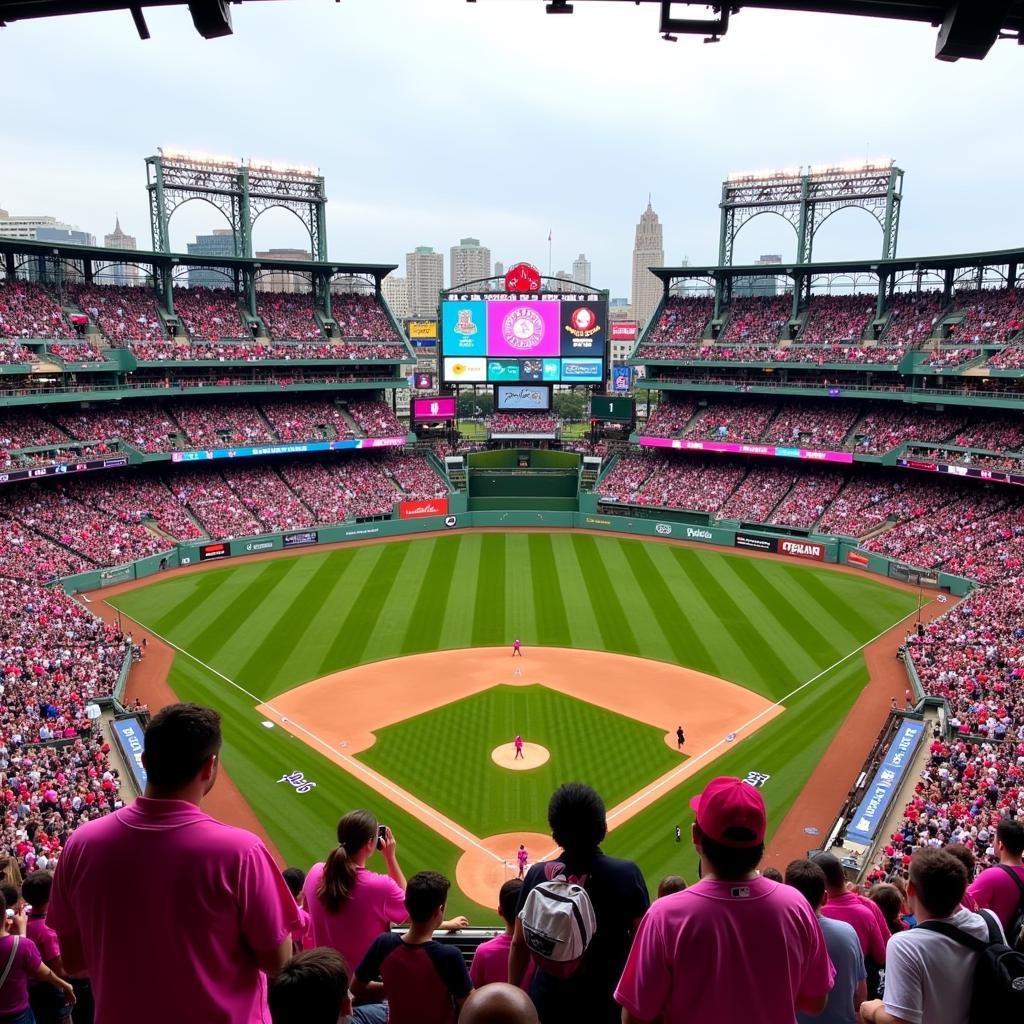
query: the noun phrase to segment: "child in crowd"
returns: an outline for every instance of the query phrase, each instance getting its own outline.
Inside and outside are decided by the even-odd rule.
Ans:
[[[504,933],[478,946],[475,952],[469,974],[474,987],[478,988],[484,985],[499,982],[507,982],[509,951],[515,925],[515,913],[523,883],[520,878],[507,880],[499,890],[498,912],[506,926]],[[534,966],[532,960],[521,986],[527,992],[534,972]]]

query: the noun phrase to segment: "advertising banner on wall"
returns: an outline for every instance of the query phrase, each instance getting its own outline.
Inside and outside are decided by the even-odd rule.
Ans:
[[[139,792],[144,791],[147,783],[147,773],[142,761],[142,755],[144,748],[144,731],[141,721],[135,716],[117,720],[113,722],[113,729],[123,753]]]
[[[563,358],[583,357],[602,358],[606,343],[607,301],[576,302],[561,302],[561,354]]]
[[[551,389],[544,387],[526,387],[498,386],[497,391],[497,409],[502,410],[549,410],[551,401]]]
[[[283,546],[287,548],[310,545],[318,543],[318,531],[309,530],[311,531],[299,531],[292,533],[283,535]]]
[[[413,340],[437,339],[437,322],[432,320],[430,321],[409,321],[407,327],[407,336]]]
[[[631,387],[632,381],[632,372],[633,368],[630,366],[614,366],[612,369],[612,391],[618,393],[628,393]]]
[[[887,807],[899,789],[904,774],[913,761],[915,751],[925,730],[925,723],[918,721],[904,720],[884,759],[867,789],[864,796],[847,829],[847,837],[866,845],[871,843],[878,829],[884,820]]]
[[[778,542],[777,538],[741,533],[735,535],[734,543],[737,548],[742,548],[752,550],[771,552],[777,551]]]
[[[638,324],[634,321],[614,321],[610,323],[609,328],[611,339],[617,341],[635,341],[638,333]]]
[[[779,553],[794,557],[823,561],[825,557],[825,548],[823,544],[816,542],[799,539],[783,539],[778,540],[778,549]]]
[[[199,548],[199,557],[201,561],[219,559],[228,557],[229,553],[229,549],[227,543],[213,543],[204,545]]]
[[[561,304],[557,302],[493,302],[487,304],[487,355],[497,357],[559,356],[559,315]]]
[[[416,519],[437,516],[446,516],[448,512],[448,498],[438,498],[436,499],[401,502],[399,506],[399,519]]]
[[[439,421],[455,419],[456,403],[454,396],[434,396],[427,398],[414,398],[411,404],[413,421]]]

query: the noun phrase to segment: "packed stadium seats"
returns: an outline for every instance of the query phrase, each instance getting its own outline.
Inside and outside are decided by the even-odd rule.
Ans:
[[[302,341],[321,340],[324,335],[314,314],[312,294],[306,293],[281,293],[261,290],[257,295],[257,314],[263,322],[270,337],[275,340],[290,340]]]
[[[42,285],[13,280],[0,282],[0,338],[74,338],[75,331],[60,305]]]
[[[498,412],[489,417],[486,422],[489,430],[493,433],[510,434],[553,433],[559,429],[559,419],[552,413],[518,411],[520,412]]]
[[[190,287],[173,289],[172,297],[175,314],[181,321],[187,335],[194,342],[204,340],[214,342],[226,339],[243,339],[248,331],[241,319],[237,297],[231,288]]]
[[[376,341],[398,341],[398,336],[384,310],[374,296],[342,293],[331,295],[331,315],[337,326],[341,338],[351,340]]]
[[[113,344],[122,345],[130,341],[158,341],[164,339],[164,329],[159,313],[155,294],[148,286],[100,285],[73,284],[68,286],[69,297],[83,310]]]
[[[777,345],[783,328],[790,318],[792,311],[792,295],[765,297],[752,297],[735,300],[729,309],[728,321],[718,340],[719,344],[759,345]]]
[[[1000,289],[984,288],[980,289],[960,289],[954,293],[951,308],[954,313],[959,312],[963,317],[962,322],[950,326],[950,338],[960,343],[975,345],[982,342],[1006,343],[1010,341],[1024,329],[1024,292],[1020,289]]]

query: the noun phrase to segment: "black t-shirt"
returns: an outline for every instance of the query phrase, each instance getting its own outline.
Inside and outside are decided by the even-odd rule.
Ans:
[[[530,991],[543,1023],[577,1020],[593,1024],[606,1021],[618,1024],[622,1011],[614,1001],[613,994],[625,964],[632,940],[634,924],[643,916],[649,905],[647,886],[638,866],[630,861],[606,856],[599,850],[588,858],[574,859],[563,855],[555,860],[565,865],[565,878],[584,885],[593,906],[597,924],[596,932],[577,971],[567,979],[553,978],[538,967]],[[528,892],[550,877],[551,863],[540,863],[531,867],[525,878],[517,908],[517,916],[522,911]]]
[[[399,933],[383,933],[376,939],[355,972],[357,978],[367,984],[380,976],[389,1006],[388,1024],[454,1024],[456,1016],[454,999],[464,999],[473,988],[461,953],[457,948],[431,940],[416,945],[405,943]]]

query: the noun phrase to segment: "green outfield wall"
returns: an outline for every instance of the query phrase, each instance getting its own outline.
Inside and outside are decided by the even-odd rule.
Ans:
[[[796,560],[843,565],[929,590],[945,589],[957,596],[964,596],[976,586],[972,580],[948,574],[917,569],[858,547],[854,539],[832,536],[800,535],[739,524],[727,524],[699,514],[643,509],[644,516],[620,515],[592,509],[576,510],[509,508],[467,512],[465,494],[449,495],[449,514],[406,520],[396,518],[274,533],[231,540],[181,543],[170,551],[127,564],[66,577],[59,584],[69,593],[87,592],[140,579],[175,568],[276,551],[292,551],[297,554],[319,545],[412,536],[426,532],[472,529],[575,529],[613,532],[655,539],[676,540],[746,551],[771,553]]]

